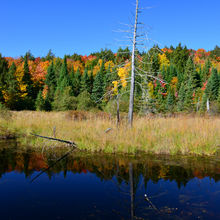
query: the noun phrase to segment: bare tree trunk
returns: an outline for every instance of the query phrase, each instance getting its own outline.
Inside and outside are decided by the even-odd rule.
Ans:
[[[116,122],[118,128],[120,122],[120,118],[119,105],[119,95],[117,95],[117,124]]]
[[[134,97],[135,79],[135,56],[136,44],[137,30],[138,12],[138,0],[136,0],[136,11],[135,20],[134,29],[133,42],[132,55],[131,72],[131,82],[130,93],[129,110],[128,117],[128,121],[131,127],[132,127],[133,121],[133,115]]]

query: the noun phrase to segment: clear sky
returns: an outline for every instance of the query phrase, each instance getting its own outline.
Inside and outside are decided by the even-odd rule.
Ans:
[[[0,52],[4,56],[11,56],[16,57],[24,54],[29,50],[36,56],[45,56],[50,48],[56,56],[61,56],[68,54],[78,53],[83,55],[98,51],[102,48],[112,49],[114,51],[118,48],[120,44],[127,44],[116,41],[116,39],[124,39],[123,34],[115,33],[114,30],[123,29],[127,28],[119,23],[130,23],[135,6],[135,0],[0,0]],[[160,47],[173,45],[175,46],[180,42],[190,48],[196,49],[201,48],[208,50],[213,49],[215,45],[220,45],[220,0],[139,0],[142,7],[153,7],[142,13],[140,20],[150,27],[150,38],[159,43]]]

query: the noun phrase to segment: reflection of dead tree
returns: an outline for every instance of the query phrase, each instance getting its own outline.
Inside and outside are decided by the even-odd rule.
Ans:
[[[133,167],[132,163],[129,163],[129,174],[130,190],[130,202],[131,202],[130,206],[130,210],[131,220],[133,220],[135,215],[134,210],[134,188],[133,173]]]

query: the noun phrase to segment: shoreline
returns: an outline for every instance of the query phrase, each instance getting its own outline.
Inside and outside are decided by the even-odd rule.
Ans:
[[[148,154],[162,155],[186,155],[211,156],[217,154],[220,150],[220,118],[216,117],[186,116],[186,115],[175,117],[137,117],[136,115],[133,128],[128,128],[126,118],[122,119],[120,126],[117,128],[114,117],[110,118],[107,113],[102,112],[97,114],[89,112],[77,112],[73,111],[63,112],[44,112],[23,111],[19,112],[11,112],[11,118],[6,120],[2,118],[0,120],[1,125],[0,130],[0,139],[16,139],[23,144],[39,148],[50,146],[60,146],[62,144],[37,138],[31,136],[30,133],[51,137],[55,137],[61,139],[69,141],[74,141],[77,145],[79,149],[91,152],[117,153],[134,155],[141,152]]]

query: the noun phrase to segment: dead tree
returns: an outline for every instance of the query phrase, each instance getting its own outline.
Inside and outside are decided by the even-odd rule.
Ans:
[[[133,121],[133,114],[134,102],[134,98],[135,80],[135,58],[136,44],[137,32],[138,14],[138,0],[136,0],[136,11],[135,18],[134,29],[133,40],[132,53],[131,70],[131,78],[130,95],[129,106],[128,121],[131,127],[132,127]]]

